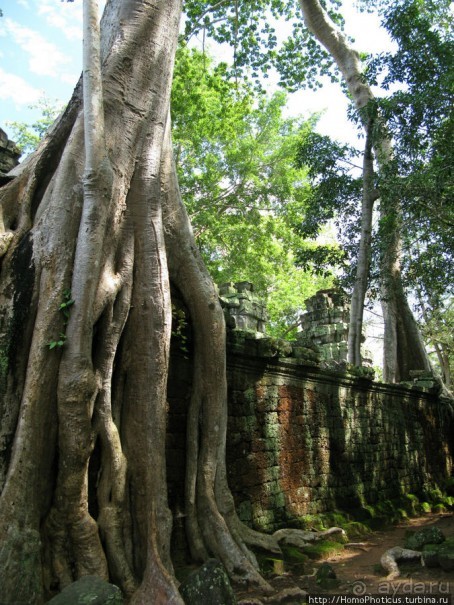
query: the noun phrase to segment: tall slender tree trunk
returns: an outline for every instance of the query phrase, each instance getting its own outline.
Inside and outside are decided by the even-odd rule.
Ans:
[[[381,242],[382,255],[380,271],[381,277],[381,294],[385,326],[384,347],[384,379],[388,382],[397,382],[409,378],[410,369],[430,369],[430,363],[421,337],[406,297],[402,283],[400,265],[401,246],[400,223],[401,212],[399,200],[382,200],[380,206],[381,214],[388,224],[393,220],[392,229],[387,229],[386,240]],[[358,54],[349,44],[342,32],[335,26],[318,0],[299,0],[307,27],[332,56],[343,76],[356,107],[360,114],[367,134],[369,108],[374,98],[372,91],[364,76]],[[392,159],[392,145],[386,133],[374,138],[373,145],[378,164],[382,166]]]
[[[435,349],[442,373],[442,378],[445,385],[448,390],[452,390],[452,381],[450,364],[449,353],[446,346],[442,343],[435,343],[434,345]]]
[[[449,355],[449,350],[444,342],[433,340],[434,350],[437,357],[441,372],[443,385],[449,390],[451,390],[452,384],[452,380]],[[421,292],[418,290],[418,299],[423,319],[427,326],[430,322],[430,315],[428,311]],[[429,300],[429,304],[434,308],[437,306],[434,302]]]
[[[351,301],[351,308],[348,339],[348,362],[360,368],[362,364],[361,347],[363,336],[363,321],[365,300],[369,279],[371,252],[373,208],[377,195],[374,180],[374,170],[372,148],[372,133],[373,121],[369,120],[367,127],[366,140],[363,158],[363,189],[361,219],[361,232],[355,281]]]

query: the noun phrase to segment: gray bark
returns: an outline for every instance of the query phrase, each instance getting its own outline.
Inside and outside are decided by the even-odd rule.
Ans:
[[[81,575],[92,574],[113,578],[136,603],[181,603],[171,569],[169,550],[171,521],[166,500],[165,453],[166,383],[170,329],[170,301],[160,202],[160,158],[169,103],[171,78],[181,5],[178,0],[165,3],[111,0],[107,5],[101,36],[101,61],[96,68],[97,38],[93,25],[87,28],[90,65],[84,64],[84,103],[78,88],[64,116],[11,183],[0,191],[4,231],[12,241],[3,256],[0,279],[2,378],[1,428],[3,440],[0,510],[0,572],[1,600],[40,603]],[[75,301],[67,325],[59,308],[69,288]],[[99,464],[99,485],[90,485],[89,464]],[[50,350],[47,344],[66,331],[64,346]],[[94,450],[99,451],[100,461],[94,460]],[[96,502],[96,519],[90,508]],[[99,88],[101,62],[103,85]],[[105,115],[105,134],[100,126]],[[20,333],[19,349],[14,337]]]
[[[351,299],[351,307],[348,340],[348,362],[361,368],[362,363],[361,348],[363,333],[363,321],[365,300],[369,278],[371,250],[373,209],[377,194],[374,185],[374,173],[372,149],[372,136],[371,129],[374,122],[370,121],[367,127],[366,141],[363,159],[363,192],[361,216],[361,234],[358,255],[357,267],[354,287]]]
[[[270,588],[259,574],[255,559],[246,547],[243,537],[236,533],[222,509],[226,498],[231,498],[225,475],[225,449],[227,426],[227,393],[225,349],[225,322],[217,291],[204,265],[196,245],[189,219],[180,196],[170,137],[170,125],[163,156],[162,177],[165,233],[171,279],[179,290],[189,310],[194,329],[194,365],[193,388],[187,423],[186,490],[185,496],[187,520],[186,527],[191,554],[195,560],[205,560],[210,552],[222,561],[232,579],[239,583],[258,586],[268,592]]]

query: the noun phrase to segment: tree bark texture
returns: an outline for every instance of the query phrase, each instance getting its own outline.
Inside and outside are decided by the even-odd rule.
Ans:
[[[194,391],[188,417],[187,511],[189,545],[198,560],[216,554],[236,580],[257,584],[267,589],[244,542],[247,533],[231,510],[231,497],[225,478],[226,396],[224,319],[216,291],[200,259],[179,194],[166,128],[173,66],[182,0],[109,0],[103,17],[99,52],[93,22],[94,1],[87,3],[89,53],[84,63],[84,94],[80,82],[66,111],[33,156],[20,167],[17,177],[1,190],[3,256],[0,277],[0,389],[1,393],[0,488],[0,601],[40,604],[80,576],[94,574],[115,581],[134,604],[181,603],[170,557],[171,516],[167,503],[165,447],[167,402],[166,393],[171,326],[170,279],[178,286],[191,312],[195,333],[195,364]]]
[[[384,341],[384,380],[388,382],[398,382],[409,378],[409,371],[417,369],[430,369],[430,363],[420,334],[407,300],[402,283],[400,267],[401,243],[400,228],[400,200],[382,200],[380,206],[381,216],[389,224],[390,219],[394,222],[387,231],[386,239],[381,244],[382,254],[380,271],[381,277],[381,291],[385,330]],[[331,55],[342,74],[354,103],[360,113],[367,136],[369,116],[369,109],[374,99],[373,93],[363,74],[358,53],[352,48],[343,34],[334,24],[318,0],[299,0],[305,22],[308,28]],[[382,166],[392,159],[392,144],[386,133],[374,138],[373,146],[378,165]]]

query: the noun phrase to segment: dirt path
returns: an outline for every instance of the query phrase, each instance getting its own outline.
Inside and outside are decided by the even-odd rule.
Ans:
[[[417,563],[400,565],[401,576],[392,582],[388,582],[379,570],[380,559],[387,549],[397,546],[404,546],[407,530],[415,531],[424,527],[436,526],[448,537],[454,536],[454,514],[441,514],[439,515],[429,515],[409,520],[385,531],[376,532],[362,539],[363,547],[357,548],[346,548],[342,553],[326,560],[334,569],[341,584],[333,590],[325,591],[316,586],[314,582],[308,587],[316,592],[346,592],[354,594],[369,593],[374,594],[400,592],[414,592],[419,589],[426,594],[440,591],[454,595],[454,572],[446,572],[439,568],[426,568]]]

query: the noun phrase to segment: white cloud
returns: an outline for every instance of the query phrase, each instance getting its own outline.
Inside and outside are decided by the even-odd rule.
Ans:
[[[41,2],[38,9],[38,14],[43,15],[48,25],[57,29],[65,35],[68,40],[82,40],[82,25],[80,7],[77,7],[77,11],[71,10],[67,4],[65,3],[57,8],[54,3],[51,5],[46,4],[46,2]]]
[[[82,2],[55,2],[55,0],[35,0],[38,15],[42,15],[48,26],[58,29],[68,40],[82,40]]]
[[[13,100],[16,105],[20,105],[27,106],[37,102],[43,95],[43,91],[36,88],[29,84],[21,77],[6,72],[0,68],[0,99],[5,100]]]
[[[371,53],[395,50],[397,45],[391,39],[387,31],[381,26],[381,22],[378,15],[369,13],[359,13],[354,4],[346,3],[342,8],[342,13],[345,19],[347,33],[353,37],[355,41],[353,45],[356,50]]]
[[[31,8],[28,0],[17,0],[17,3],[21,6],[25,7],[27,9]]]
[[[12,36],[14,40],[29,56],[29,68],[32,73],[44,76],[58,76],[61,67],[69,63],[71,59],[61,52],[56,45],[48,41],[41,35],[37,32],[29,28],[22,26],[11,19],[7,18],[5,21],[6,30]]]

